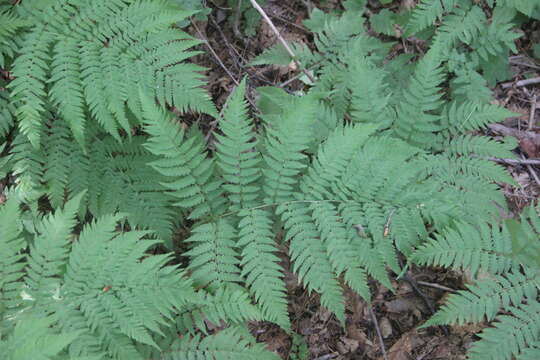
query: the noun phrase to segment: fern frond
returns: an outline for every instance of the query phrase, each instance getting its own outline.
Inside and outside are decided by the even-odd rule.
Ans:
[[[73,149],[70,129],[62,119],[58,119],[53,122],[46,146],[46,156],[47,160],[45,164],[45,170],[43,179],[47,184],[47,193],[50,201],[53,208],[58,208],[64,203],[65,193],[71,170],[70,162],[65,160],[73,156],[77,151]],[[79,193],[86,188],[81,187],[74,192]]]
[[[206,157],[204,146],[201,138],[197,136],[186,138],[183,129],[172,121],[168,116],[149,99],[141,93],[145,129],[150,136],[145,146],[149,151],[160,158],[150,164],[168,180],[162,184],[173,192],[170,193],[179,200],[173,204],[185,209],[192,209],[189,218],[198,220],[204,216],[218,216],[223,210],[224,199],[222,197],[221,181],[214,179],[214,161]]]
[[[18,185],[17,190],[25,201],[32,202],[36,200],[41,196],[43,191],[41,182],[43,177],[45,158],[42,152],[33,147],[29,140],[24,134],[18,133],[13,141],[10,151],[13,163],[13,174],[17,177],[16,181]]]
[[[4,81],[0,80],[0,139],[5,139],[14,126],[15,122],[15,116],[16,110],[14,106],[10,103],[9,94],[7,90],[1,89],[5,86]]]
[[[162,1],[100,1],[91,4],[79,1],[57,1],[34,5],[24,5],[21,11],[35,24],[25,36],[25,41],[14,64],[13,72],[16,78],[10,85],[18,111],[21,132],[28,136],[34,146],[39,146],[39,131],[45,106],[50,103],[58,107],[59,113],[70,125],[78,142],[83,143],[86,116],[86,112],[109,133],[120,140],[119,128],[130,134],[131,127],[141,123],[139,104],[136,95],[140,88],[151,98],[157,97],[161,105],[171,105],[182,111],[190,109],[216,113],[208,95],[200,88],[202,84],[199,66],[182,64],[185,59],[196,54],[186,50],[198,43],[185,33],[170,26],[192,14]]]
[[[141,241],[146,232],[130,232],[117,236],[113,232],[119,217],[110,217],[101,219],[83,230],[78,242],[73,246],[66,272],[65,296],[70,298],[73,309],[79,307],[86,318],[88,329],[95,329],[104,336],[113,329],[102,328],[111,323],[121,334],[145,344],[157,346],[152,338],[151,333],[161,333],[160,327],[166,324],[165,319],[173,319],[173,308],[180,308],[195,297],[188,280],[180,280],[182,275],[176,268],[164,266],[170,259],[170,255],[156,255],[140,260],[147,249],[158,241]]]
[[[236,239],[237,235],[236,230],[224,217],[213,222],[198,225],[193,228],[192,235],[185,241],[194,243],[192,249],[185,253],[186,256],[190,256],[192,259],[189,267],[192,271],[192,277],[195,283],[201,286],[209,286],[210,289],[215,290],[228,283],[235,283],[240,282],[240,270],[238,266],[238,257]]]
[[[276,211],[278,215],[280,215],[286,230],[286,239],[290,242],[289,251],[293,265],[293,271],[306,286],[309,291],[316,291],[321,294],[321,304],[333,312],[340,321],[344,323],[344,301],[341,287],[334,274],[323,244],[319,237],[317,229],[312,222],[309,209],[303,203],[286,203],[279,206]]]
[[[341,220],[341,217],[337,210],[335,205],[330,203],[316,203],[309,205],[312,212],[312,217],[321,236],[328,257],[334,272],[339,275],[345,272],[345,278],[350,287],[368,301],[371,299],[366,273],[364,269],[360,267],[361,262],[359,257],[351,243],[347,230]]]
[[[241,324],[247,321],[259,321],[264,318],[257,306],[252,304],[249,295],[244,289],[231,286],[223,286],[218,288],[215,294],[204,293],[200,299],[183,307],[181,312],[176,316],[176,324],[179,331],[193,335],[199,330],[207,335],[207,326],[208,322],[217,325],[225,322],[233,326],[236,324]]]
[[[17,322],[12,333],[4,340],[0,340],[0,350],[4,355],[6,360],[16,360],[37,359],[50,360],[57,359],[63,349],[72,343],[80,334],[79,332],[68,332],[59,333],[51,328],[56,322],[53,316],[48,317],[24,319]]]
[[[37,31],[26,34],[24,40],[22,47],[13,67],[13,75],[15,79],[9,83],[8,88],[11,89],[11,96],[17,109],[17,117],[19,120],[19,127],[22,133],[27,136],[33,146],[37,148],[40,146],[40,138],[42,130],[43,114],[45,112],[47,91],[45,84],[48,74],[48,64],[51,60],[50,50],[50,46],[53,42],[53,37],[41,27],[37,27]]]
[[[469,352],[471,360],[510,360],[516,355],[519,359],[519,355],[532,345],[537,344],[540,339],[540,303],[534,300],[519,306],[509,308],[510,315],[503,315],[499,316],[493,326],[486,329],[478,335],[482,340],[475,342]]]
[[[497,0],[496,4],[498,8],[499,7],[506,7],[515,9],[528,16],[531,17],[533,16],[534,12],[540,10],[540,4],[533,1],[523,0]],[[490,6],[494,6],[495,4],[494,0],[488,0],[487,2]]]
[[[49,81],[53,83],[49,91],[52,103],[58,110],[62,117],[70,126],[74,136],[80,145],[84,147],[85,125],[86,121],[84,93],[84,90],[81,84],[81,64],[78,56],[79,44],[74,40],[59,42],[55,44],[53,52],[52,67],[51,75]]]
[[[198,335],[191,337],[186,337],[175,342],[170,350],[162,354],[162,360],[231,360],[235,359],[242,360],[250,360],[254,359],[269,360],[278,360],[279,356],[277,354],[270,352],[265,349],[263,344],[254,344],[238,335],[233,332],[225,330],[214,335],[202,338]]]
[[[28,259],[27,275],[25,279],[26,286],[28,287],[28,296],[34,301],[40,303],[54,297],[58,293],[60,286],[60,277],[63,271],[63,267],[69,255],[69,243],[71,232],[76,223],[76,217],[81,199],[84,194],[82,192],[66,203],[63,210],[58,210],[53,215],[45,216],[36,227],[39,235],[36,240],[30,247],[31,254]]]
[[[439,47],[433,46],[428,52],[418,63],[408,86],[403,92],[403,101],[399,103],[397,111],[398,115],[394,125],[394,133],[398,137],[413,145],[428,149],[435,144],[434,134],[433,133],[441,129],[438,116],[432,113],[440,108],[443,103],[441,100],[440,86],[445,78],[445,74],[441,65],[441,56]]]
[[[262,310],[266,320],[271,321],[286,329],[290,328],[286,290],[283,278],[283,270],[279,264],[280,260],[276,254],[277,250],[274,240],[271,215],[267,211],[246,209],[239,213],[240,221],[238,225],[239,229],[239,239],[237,244],[242,250],[242,275]]]
[[[12,308],[16,306],[18,302],[18,292],[20,291],[21,281],[24,274],[24,263],[23,261],[26,257],[23,251],[27,245],[22,235],[22,224],[20,220],[20,216],[19,203],[15,197],[10,197],[4,205],[0,209],[0,224],[2,237],[0,239],[0,309],[0,320],[6,308]]]
[[[455,71],[456,77],[450,81],[450,85],[452,89],[452,97],[458,103],[472,102],[488,104],[492,98],[492,91],[488,88],[486,79],[476,71],[469,69],[460,69]]]
[[[512,184],[516,182],[507,172],[503,167],[490,161],[478,158],[471,158],[451,156],[435,156],[427,163],[431,173],[435,173],[437,170],[441,172],[443,178],[449,179],[449,180],[459,174],[467,175],[473,178],[480,178],[489,182],[495,182]]]
[[[290,200],[297,184],[300,172],[307,167],[307,156],[303,153],[311,142],[309,122],[315,117],[316,106],[314,97],[307,96],[297,99],[291,99],[282,116],[267,125],[264,160],[267,167],[263,169],[263,190],[266,196],[264,202],[271,204]]]
[[[486,16],[480,7],[476,6],[466,6],[454,8],[453,12],[445,17],[442,24],[438,29],[433,41],[444,50],[442,54],[449,55],[451,49],[454,48],[458,41],[468,45],[475,39],[485,30],[487,22]]]
[[[436,20],[441,18],[445,12],[450,12],[459,2],[459,0],[444,0],[438,1],[422,0],[413,11],[408,26],[408,32],[413,34],[423,30],[432,25],[433,25]]]
[[[507,309],[511,306],[519,306],[525,297],[530,301],[534,301],[538,293],[538,287],[540,283],[540,278],[537,273],[529,269],[525,275],[518,272],[509,272],[502,275],[497,275],[477,282],[471,285],[467,285],[467,290],[462,290],[455,294],[450,295],[441,309],[422,326],[428,326],[444,324],[457,324],[461,325],[470,322],[480,322],[486,319],[491,322],[502,309]]]
[[[517,141],[513,138],[505,138],[503,142],[494,141],[486,137],[466,135],[461,136],[457,136],[450,140],[450,142],[444,146],[450,156],[469,155],[473,154],[480,157],[488,157],[492,156],[502,158],[512,158],[515,156],[512,151],[518,146]]]
[[[0,67],[5,68],[7,60],[14,57],[20,42],[24,28],[28,27],[31,23],[8,8],[5,10],[0,8],[0,23],[2,23],[2,27],[0,30]]]
[[[257,144],[253,139],[252,126],[247,117],[247,107],[244,100],[245,92],[245,79],[231,96],[220,122],[220,128],[224,135],[216,135],[218,142],[216,146],[217,150],[216,155],[218,159],[217,164],[223,173],[223,177],[226,182],[222,187],[227,191],[232,211],[254,206],[259,195],[259,188],[257,182],[261,176],[258,166],[261,160],[261,156],[255,148]]]
[[[318,149],[317,155],[301,182],[300,187],[303,193],[307,195],[307,200],[320,200],[325,199],[329,200],[334,199],[334,191],[339,190],[343,191],[345,189],[335,189],[334,183],[337,183],[350,167],[353,160],[370,135],[374,133],[376,129],[376,125],[369,124],[339,127],[331,133],[323,144]]]
[[[457,269],[469,268],[474,276],[480,269],[495,274],[506,272],[514,265],[508,256],[511,252],[508,229],[489,228],[488,225],[482,224],[477,228],[471,225],[463,223],[457,223],[455,229],[449,228],[444,231],[440,234],[435,235],[435,238],[420,247],[412,256],[413,261],[422,265],[431,265],[447,267]]]

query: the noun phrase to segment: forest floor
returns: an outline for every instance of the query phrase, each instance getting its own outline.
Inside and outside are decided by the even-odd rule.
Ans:
[[[290,312],[294,330],[303,337],[309,347],[310,359],[320,360],[341,359],[362,359],[385,360],[398,360],[465,359],[465,353],[482,325],[472,325],[418,329],[449,294],[463,288],[468,274],[432,268],[418,268],[412,267],[403,279],[393,280],[394,292],[373,282],[373,304],[369,306],[352,292],[347,294],[347,319],[345,328],[326,310],[320,306],[316,294],[309,294],[300,286],[292,273],[286,274],[290,300]],[[219,110],[233,89],[246,76],[248,80],[248,94],[252,112],[256,114],[256,88],[260,86],[279,86],[290,92],[302,90],[305,85],[295,78],[299,75],[293,68],[268,66],[249,67],[248,62],[278,40],[266,22],[261,22],[254,36],[249,37],[233,30],[233,8],[214,5],[220,1],[207,1],[212,10],[205,21],[196,21],[187,30],[194,36],[207,42],[199,47],[205,52],[194,60],[207,69],[208,88]],[[540,63],[530,57],[532,43],[540,38],[540,24],[530,25],[523,29],[525,35],[517,41],[518,52],[510,57],[513,79],[497,85],[493,92],[493,101],[521,115],[489,128],[483,135],[494,136],[516,136],[520,145],[518,157],[540,159],[540,83],[523,84],[520,80],[540,77]],[[288,1],[268,0],[264,8],[285,40],[312,44],[313,36],[301,23],[308,15],[307,5],[321,6],[317,1],[294,0]],[[508,200],[510,212],[505,216],[514,217],[526,206],[537,199],[540,192],[540,165],[521,162],[504,164],[520,187],[503,186],[502,190]],[[253,323],[252,328],[253,334],[270,349],[278,353],[285,359],[295,359],[291,337],[271,323]],[[211,133],[216,124],[208,117],[202,115],[188,120],[197,123],[208,135],[211,143]],[[407,43],[408,39],[400,39],[392,51],[399,52]],[[326,1],[326,10],[340,6],[340,0]],[[371,9],[376,12],[381,4],[377,1],[369,1]]]

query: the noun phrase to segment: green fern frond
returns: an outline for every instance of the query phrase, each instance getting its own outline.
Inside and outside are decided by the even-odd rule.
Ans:
[[[0,30],[0,67],[5,68],[7,60],[14,57],[16,53],[23,29],[32,24],[24,18],[19,16],[8,8],[5,10],[0,8],[0,23],[2,23],[2,27]]]
[[[42,125],[44,109],[49,104],[57,106],[60,114],[70,125],[78,142],[83,143],[87,113],[109,133],[120,140],[119,127],[129,135],[132,126],[141,123],[140,108],[135,96],[141,88],[148,96],[156,97],[163,106],[170,105],[181,111],[196,110],[216,113],[208,95],[199,87],[202,85],[199,66],[182,64],[185,59],[196,54],[186,50],[198,43],[185,33],[169,26],[193,14],[182,10],[162,1],[101,1],[90,3],[63,0],[34,5],[24,5],[21,10],[34,24],[25,35],[25,40],[13,67],[13,73],[16,78],[10,85],[14,102],[17,106],[20,130],[30,139],[33,146],[39,146],[40,129]]]
[[[272,204],[290,200],[297,184],[300,172],[307,167],[307,156],[303,153],[312,141],[309,123],[314,117],[317,108],[314,97],[303,97],[296,99],[291,99],[282,115],[267,125],[265,146],[264,161],[266,166],[263,170],[263,190],[266,196],[264,202]]]
[[[494,141],[486,137],[465,135],[461,136],[457,136],[450,140],[450,142],[444,146],[450,156],[469,155],[473,154],[480,157],[488,157],[492,156],[502,158],[511,158],[515,157],[513,150],[518,147],[517,141],[513,138],[505,138],[503,142]]]
[[[309,291],[318,291],[321,295],[321,304],[334,313],[342,323],[344,320],[344,301],[341,287],[332,271],[332,267],[326,255],[326,251],[315,226],[312,222],[309,211],[303,203],[286,203],[279,206],[276,211],[281,218],[287,231],[286,237],[289,242],[290,240],[289,251],[293,265],[293,271],[306,286]]]
[[[257,182],[261,176],[259,165],[261,161],[261,156],[255,148],[257,144],[253,139],[252,126],[247,117],[247,106],[244,100],[245,92],[245,79],[231,96],[220,122],[220,128],[224,135],[216,135],[218,142],[216,146],[217,150],[216,155],[218,159],[217,164],[221,170],[226,183],[222,187],[227,191],[232,211],[254,206],[259,195],[259,188]]]
[[[53,215],[45,216],[36,227],[39,235],[34,243],[30,247],[31,254],[28,259],[27,275],[25,281],[29,298],[38,303],[45,302],[56,295],[60,287],[60,278],[64,270],[63,268],[69,255],[69,242],[72,229],[76,223],[76,217],[81,199],[84,193],[81,193],[66,203],[63,210],[59,210]]]
[[[264,210],[246,209],[239,213],[240,221],[238,225],[239,229],[239,239],[237,244],[242,250],[241,258],[242,274],[256,301],[262,309],[264,318],[277,324],[286,329],[290,328],[286,290],[283,278],[283,270],[280,264],[280,259],[276,254],[278,250],[275,245],[272,227],[272,219],[270,213]]]
[[[214,222],[196,225],[192,230],[192,235],[185,241],[193,243],[193,248],[184,254],[192,258],[189,268],[192,272],[192,277],[197,285],[204,286],[209,286],[210,290],[215,290],[228,283],[236,283],[240,282],[240,273],[236,240],[237,234],[236,230],[225,217]]]
[[[182,128],[171,120],[163,110],[159,108],[149,99],[141,93],[142,105],[146,131],[150,136],[145,146],[150,152],[160,158],[150,164],[168,180],[162,183],[167,188],[171,190],[171,194],[179,200],[173,204],[185,209],[192,209],[189,218],[194,219],[199,219],[205,216],[218,216],[223,210],[224,198],[222,198],[221,181],[214,179],[214,161],[206,157],[204,144],[199,136],[186,137]]]
[[[72,41],[59,42],[55,44],[53,52],[52,67],[52,71],[49,81],[53,83],[49,91],[52,103],[58,110],[62,117],[70,126],[76,140],[84,147],[84,143],[86,116],[85,111],[84,89],[81,84],[81,65],[78,57],[79,45],[77,41],[71,40]]]
[[[312,217],[319,233],[333,270],[338,275],[344,273],[348,285],[369,302],[371,298],[370,291],[368,284],[366,271],[360,267],[361,259],[356,252],[350,241],[349,233],[342,222],[341,217],[334,204],[328,203],[314,203],[309,206],[312,211]]]
[[[301,182],[300,187],[303,193],[307,195],[307,200],[320,200],[325,199],[329,200],[334,199],[333,194],[335,190],[342,191],[346,189],[335,189],[333,184],[340,181],[341,177],[345,174],[359,150],[364,144],[370,135],[374,133],[376,129],[377,125],[367,124],[362,125],[358,124],[353,126],[338,127],[331,133],[323,144],[318,149],[317,155]]]
[[[499,7],[506,7],[515,9],[528,16],[532,17],[536,11],[540,10],[540,4],[534,1],[526,0],[497,0],[496,4],[498,8]],[[487,0],[488,4],[493,7],[495,4],[495,0]]]
[[[480,269],[492,273],[501,273],[510,270],[514,263],[507,257],[511,252],[508,229],[489,228],[488,225],[482,224],[477,228],[471,225],[463,223],[457,223],[454,229],[448,228],[440,234],[435,235],[435,238],[420,247],[412,256],[413,261],[422,265],[437,265],[457,269],[470,269],[473,275],[477,273]]]
[[[511,306],[519,306],[524,298],[534,301],[538,293],[538,287],[540,283],[540,278],[537,273],[528,269],[526,275],[519,272],[509,272],[504,275],[497,275],[477,282],[471,285],[467,285],[467,290],[462,290],[455,294],[450,295],[441,309],[422,326],[429,326],[445,324],[463,324],[471,322],[480,322],[485,320],[492,321],[501,309],[507,309]]]
[[[15,197],[10,197],[4,205],[0,209],[0,223],[2,236],[0,242],[0,319],[3,315],[3,311],[16,306],[18,302],[18,295],[21,285],[21,280],[24,274],[24,263],[23,261],[26,257],[23,251],[26,247],[26,243],[22,235],[22,224],[20,220],[20,216],[19,203]]]
[[[445,12],[450,12],[455,6],[459,4],[460,0],[444,0],[440,1],[422,0],[413,11],[407,29],[409,33],[413,34],[423,30],[434,24],[434,22],[442,17]]]
[[[10,103],[9,94],[7,90],[2,89],[5,85],[4,81],[0,80],[0,139],[5,139],[10,132],[14,126],[15,122],[15,117],[16,109]]]
[[[62,119],[58,119],[52,123],[46,147],[46,156],[47,160],[45,164],[45,170],[43,179],[47,184],[47,191],[49,199],[53,208],[58,208],[64,203],[67,184],[69,180],[71,171],[70,162],[65,161],[74,155],[72,151],[77,149],[73,149],[70,129]],[[80,187],[74,191],[78,193],[86,187]]]
[[[12,157],[13,165],[13,173],[17,178],[17,190],[25,201],[32,202],[38,199],[42,194],[43,189],[41,184],[44,172],[44,168],[45,158],[42,152],[35,149],[24,134],[18,133],[15,137],[11,146],[10,153]]]
[[[45,317],[41,318],[24,319],[17,322],[12,333],[6,340],[0,340],[0,350],[4,355],[6,360],[18,360],[35,359],[52,360],[57,359],[63,349],[72,343],[80,334],[79,332],[63,333],[58,333],[50,328],[56,323],[53,317]],[[87,359],[92,360],[92,358]]]
[[[70,255],[65,277],[64,294],[73,310],[78,309],[85,318],[87,328],[97,336],[105,336],[105,343],[115,340],[108,337],[122,334],[141,343],[156,346],[151,333],[161,334],[160,327],[167,324],[166,319],[173,319],[174,308],[180,308],[196,298],[189,281],[182,278],[182,274],[175,267],[165,266],[170,260],[170,255],[157,255],[141,259],[148,248],[156,244],[156,240],[140,240],[147,232],[131,232],[119,235],[114,233],[114,228],[120,217],[104,217],[83,229],[78,242],[74,244]],[[62,320],[68,322],[75,321],[76,317],[69,316]]]
[[[480,36],[480,35],[485,29],[487,24],[487,20],[485,15],[481,8],[477,6],[470,6],[470,4],[466,4],[462,7],[456,7],[451,14],[445,16],[442,24],[438,29],[434,39],[434,43],[440,46],[443,50],[443,54],[449,55],[450,50],[460,41],[465,44],[470,45],[473,40]]]
[[[204,293],[198,303],[194,302],[183,307],[181,312],[176,316],[176,323],[178,331],[195,335],[198,329],[207,335],[208,322],[216,326],[224,322],[233,326],[236,324],[241,324],[247,321],[259,321],[264,318],[256,305],[252,304],[249,295],[244,289],[231,286],[223,286],[218,288],[215,294]]]
[[[469,69],[460,69],[455,71],[456,77],[450,81],[450,85],[452,89],[452,97],[458,103],[474,102],[488,104],[492,98],[492,91],[488,88],[486,79],[476,71]]]
[[[429,163],[431,168],[430,172],[433,173],[440,170],[443,178],[451,179],[458,174],[463,174],[472,177],[480,178],[489,182],[495,182],[513,184],[516,182],[515,181],[502,166],[486,160],[478,158],[470,158],[451,156],[452,155],[446,156],[435,156]]]
[[[269,352],[265,349],[263,344],[254,344],[238,335],[233,332],[225,330],[208,337],[202,338],[198,335],[191,337],[185,337],[175,342],[169,351],[162,353],[162,360],[237,360],[250,360],[254,359],[269,360],[278,360],[279,356],[275,353]]]
[[[434,132],[441,130],[438,116],[432,113],[434,111],[439,110],[443,103],[441,99],[440,86],[445,78],[445,74],[441,65],[441,57],[440,50],[437,46],[433,46],[428,52],[418,63],[408,86],[403,92],[403,101],[399,103],[397,111],[398,115],[394,125],[394,133],[398,137],[413,145],[428,149],[435,144]]]
[[[532,345],[537,344],[540,339],[540,304],[536,299],[525,304],[508,308],[510,315],[502,315],[498,317],[493,327],[487,328],[478,335],[483,340],[473,343],[471,348],[469,354],[471,360],[509,360],[516,356],[519,358],[520,354]]]
[[[19,127],[22,133],[28,137],[32,145],[37,148],[40,146],[40,140],[43,124],[42,116],[45,111],[47,94],[45,83],[47,79],[48,68],[48,64],[51,60],[51,54],[50,47],[53,42],[53,37],[41,27],[37,27],[36,31],[31,33],[26,34],[20,53],[13,68],[13,75],[15,79],[9,83],[8,88],[11,89],[11,96],[17,109],[17,117],[19,121]]]

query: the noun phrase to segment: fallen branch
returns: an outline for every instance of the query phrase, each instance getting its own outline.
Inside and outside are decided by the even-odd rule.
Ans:
[[[511,159],[495,158],[491,157],[487,159],[495,162],[507,164],[512,165],[540,165],[540,159]]]
[[[526,79],[515,82],[511,82],[503,83],[501,88],[505,89],[513,87],[520,87],[540,83],[540,77],[536,77],[534,78]]]

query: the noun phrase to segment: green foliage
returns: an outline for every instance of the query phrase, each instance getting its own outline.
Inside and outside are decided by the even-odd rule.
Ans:
[[[492,327],[487,328],[479,334],[481,340],[473,344],[470,353],[470,359],[526,359],[538,353],[537,345],[540,337],[540,310],[537,298],[540,281],[540,245],[538,241],[538,234],[540,230],[540,219],[535,208],[531,207],[525,211],[520,223],[514,220],[508,220],[501,228],[497,225],[482,225],[479,229],[472,226],[460,226],[458,230],[450,229],[439,238],[432,240],[413,255],[412,260],[418,263],[471,269],[473,274],[478,273],[476,280],[464,290],[449,296],[446,303],[424,326],[443,324],[462,324],[470,322],[492,321]]]
[[[471,359],[533,359],[540,349],[538,213],[531,207],[521,221],[498,222],[506,200],[498,187],[514,180],[489,157],[513,158],[516,141],[476,136],[472,133],[515,114],[491,103],[491,85],[505,77],[507,54],[515,49],[514,21],[525,15],[534,16],[539,8],[530,0],[486,2],[482,8],[471,0],[422,1],[409,13],[395,13],[388,7],[364,20],[365,1],[344,1],[344,13],[327,14],[315,9],[304,25],[314,33],[314,46],[291,44],[298,59],[315,80],[295,95],[272,87],[259,88],[258,117],[252,118],[246,99],[248,80],[242,81],[219,114],[201,86],[200,67],[188,62],[199,42],[180,30],[202,5],[196,1],[134,0],[93,1],[50,0],[0,4],[0,60],[10,73],[0,82],[0,174],[5,177],[7,203],[0,205],[0,350],[11,359],[273,359],[278,357],[257,344],[245,326],[245,321],[272,321],[293,335],[284,273],[292,272],[309,292],[318,292],[321,303],[345,324],[345,287],[371,302],[371,278],[392,289],[391,275],[402,272],[399,257],[423,266],[441,266],[469,270],[476,281],[457,294],[425,325],[494,321],[470,350]],[[409,35],[425,40],[425,54],[389,54],[395,43],[376,37],[375,32],[387,40]],[[289,65],[292,59],[279,45],[256,57],[251,64]],[[194,110],[215,117],[216,129],[206,135],[181,114]],[[309,351],[294,334],[294,356],[304,359]],[[245,0],[243,10],[253,11]]]
[[[36,221],[37,235],[28,243],[24,240],[19,203],[12,196],[0,211],[3,237],[0,241],[2,272],[2,281],[0,285],[1,324],[2,332],[0,347],[9,359],[101,359],[145,359],[144,354],[154,348],[169,353],[176,358],[191,358],[195,352],[200,359],[214,359],[214,352],[230,352],[236,356],[248,358],[254,354],[271,359],[272,355],[231,333],[218,334],[202,340],[196,334],[192,340],[189,335],[166,348],[160,347],[162,337],[175,328],[175,320],[187,319],[187,314],[195,314],[194,309],[203,307],[205,318],[216,323],[222,320],[234,323],[261,318],[258,310],[250,304],[245,293],[240,289],[232,289],[212,296],[196,291],[184,272],[176,266],[169,265],[171,254],[149,255],[145,252],[159,241],[145,239],[147,232],[137,231],[121,233],[116,230],[119,215],[102,217],[83,227],[78,235],[72,233],[82,193],[66,203],[65,207]],[[191,317],[189,331],[195,323],[200,327],[202,318],[198,315]],[[221,355],[228,359],[234,355]]]
[[[85,148],[87,113],[92,121],[97,121],[106,132],[120,139],[119,127],[129,134],[133,125],[140,122],[140,105],[136,101],[138,88],[142,88],[157,98],[161,104],[173,106],[182,111],[189,109],[212,113],[214,109],[207,96],[199,87],[202,83],[198,74],[199,67],[181,62],[196,53],[187,50],[198,43],[186,34],[168,26],[189,16],[191,12],[183,11],[161,1],[101,1],[89,3],[76,0],[59,0],[44,3],[38,6],[33,1],[25,1],[10,13],[20,14],[31,21],[32,26],[21,34],[21,46],[13,65],[13,74],[16,79],[9,84],[17,113],[20,131],[28,137],[33,146],[40,147],[47,108],[54,106],[60,115],[69,125],[77,141]]]

